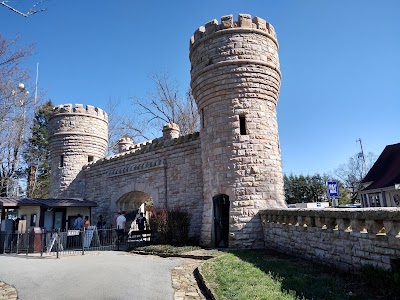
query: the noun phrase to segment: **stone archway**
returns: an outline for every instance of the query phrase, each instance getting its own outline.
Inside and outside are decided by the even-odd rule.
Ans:
[[[148,194],[144,192],[140,191],[131,191],[121,196],[117,201],[117,207],[121,210],[125,210],[126,212],[138,209],[143,203],[152,202],[152,197]]]
[[[160,190],[164,191],[164,186],[153,185],[146,182],[140,182],[135,181],[118,188],[113,194],[111,200],[111,207],[117,210],[123,208],[119,206],[119,203],[123,197],[128,194],[136,192],[146,194],[153,199],[154,205],[158,207],[160,206],[160,199],[159,201],[160,195]],[[161,195],[161,199],[163,199],[163,192]],[[141,194],[136,194],[139,196]]]
[[[132,191],[127,193],[126,193],[119,198],[116,202],[118,209],[125,212],[126,222],[126,228],[130,228],[132,222],[136,217],[138,211],[143,205],[148,206],[153,206],[153,198],[148,194],[144,192],[140,191]]]

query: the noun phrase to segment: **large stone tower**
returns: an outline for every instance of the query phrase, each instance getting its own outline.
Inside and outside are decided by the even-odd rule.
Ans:
[[[232,15],[221,17],[221,25],[214,19],[198,29],[191,38],[190,45],[191,77],[191,87],[201,118],[201,129],[200,133],[202,152],[204,187],[204,207],[202,231],[202,241],[206,244],[211,241],[212,246],[223,246],[256,247],[263,245],[262,229],[258,213],[260,209],[285,206],[281,160],[276,113],[281,78],[278,56],[278,44],[274,28],[263,19],[240,13],[238,22],[234,22]]]
[[[50,156],[51,164],[51,197],[60,198],[82,198],[83,196],[85,185],[84,179],[79,175],[84,165],[104,157],[108,142],[108,120],[107,115],[102,109],[88,105],[85,109],[81,104],[76,104],[74,108],[71,104],[66,104],[55,107],[49,122]]]

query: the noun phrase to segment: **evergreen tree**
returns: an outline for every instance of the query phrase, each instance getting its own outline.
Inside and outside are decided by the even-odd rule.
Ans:
[[[284,187],[286,202],[290,204],[306,202],[313,202],[328,201],[326,182],[332,179],[326,174],[322,175],[318,174],[310,175],[295,175],[291,174],[288,176],[284,174]],[[339,186],[339,204],[349,204],[349,194],[340,181],[334,180],[338,182]]]
[[[50,189],[50,175],[49,152],[49,144],[48,137],[49,139],[48,124],[53,108],[53,102],[48,101],[38,109],[35,114],[31,131],[31,136],[28,141],[26,146],[26,150],[24,154],[24,158],[27,166],[26,168],[27,184],[27,196],[31,198],[45,198],[49,197]]]

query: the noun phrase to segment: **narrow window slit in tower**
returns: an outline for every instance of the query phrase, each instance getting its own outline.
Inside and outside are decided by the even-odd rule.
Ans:
[[[203,130],[205,126],[204,121],[204,108],[202,108],[201,111],[202,125]]]
[[[90,162],[94,161],[94,156],[90,156],[89,154],[88,158],[88,162]]]
[[[245,135],[247,134],[246,131],[246,119],[244,115],[240,116],[239,117],[240,129],[240,133],[241,135]]]
[[[61,155],[60,158],[59,167],[64,167],[64,155]]]

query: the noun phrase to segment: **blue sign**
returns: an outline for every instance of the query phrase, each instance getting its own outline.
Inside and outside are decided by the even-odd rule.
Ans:
[[[329,197],[332,198],[338,198],[339,196],[339,186],[337,182],[335,181],[328,181],[327,184],[327,188]]]

